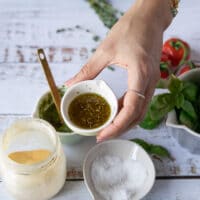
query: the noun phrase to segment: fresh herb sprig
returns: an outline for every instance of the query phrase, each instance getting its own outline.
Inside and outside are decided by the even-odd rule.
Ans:
[[[95,11],[104,24],[104,25],[110,29],[117,21],[118,19],[122,14],[121,12],[116,9],[106,0],[87,0],[87,1],[90,5]]]
[[[145,129],[152,129],[159,125],[160,123],[167,114],[169,112],[174,109],[176,110],[177,116],[180,123],[196,131],[199,131],[200,127],[199,126],[200,118],[198,117],[200,113],[197,113],[198,109],[198,96],[200,99],[199,88],[195,83],[187,81],[182,81],[173,75],[172,75],[168,83],[168,87],[169,93],[160,94],[153,97],[148,108],[148,110],[144,119],[140,124],[141,127]]]
[[[170,158],[171,160],[171,156],[168,150],[165,148],[159,145],[156,145],[148,143],[145,141],[141,139],[136,138],[134,139],[130,140],[138,144],[142,147],[143,147],[144,150],[151,155],[160,157],[161,158]]]

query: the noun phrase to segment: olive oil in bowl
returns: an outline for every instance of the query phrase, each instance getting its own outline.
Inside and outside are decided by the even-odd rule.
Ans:
[[[101,126],[109,119],[111,111],[110,106],[106,100],[101,96],[95,93],[86,93],[80,95],[73,99],[69,106],[68,113],[71,121],[76,125],[81,128],[88,129],[93,129]]]
[[[110,124],[113,120],[117,113],[118,109],[118,103],[117,98],[111,89],[104,81],[100,80],[86,80],[88,81],[83,81],[75,84],[68,88],[63,97],[61,103],[61,113],[64,120],[67,126],[72,130],[78,134],[86,136],[95,136],[100,131]]]

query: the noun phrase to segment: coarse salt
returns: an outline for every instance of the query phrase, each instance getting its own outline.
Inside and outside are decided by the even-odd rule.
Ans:
[[[91,175],[92,179],[95,189],[104,200],[132,200],[139,189],[143,186],[144,182],[147,177],[147,171],[143,165],[138,161],[130,159],[124,159],[118,156],[110,155],[98,155],[93,162],[91,168]]]

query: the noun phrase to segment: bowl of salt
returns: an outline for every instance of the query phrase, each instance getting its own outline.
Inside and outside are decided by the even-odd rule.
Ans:
[[[155,181],[155,169],[152,161],[148,154],[144,151],[142,147],[133,142],[125,140],[120,140],[111,140],[98,144],[91,149],[86,156],[83,166],[83,170],[84,180],[87,187],[93,199],[98,200],[137,200],[143,198],[151,189]]]

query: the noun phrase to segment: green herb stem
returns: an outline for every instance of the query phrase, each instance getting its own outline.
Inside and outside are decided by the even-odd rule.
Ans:
[[[95,11],[104,24],[104,25],[110,29],[118,20],[122,13],[116,9],[106,0],[87,0],[87,1],[90,5]]]

